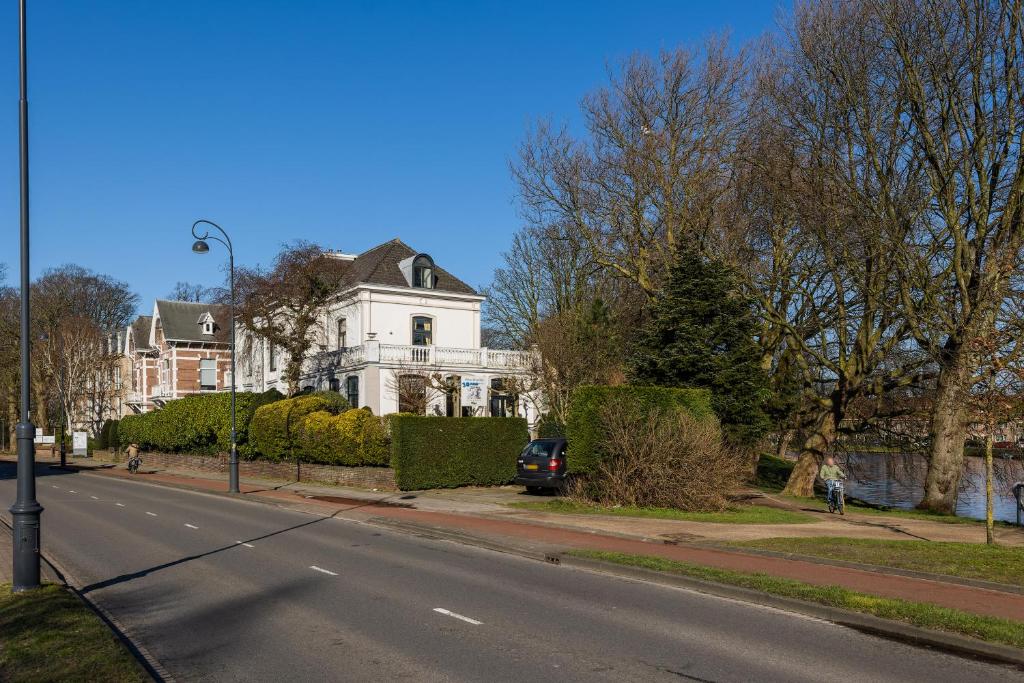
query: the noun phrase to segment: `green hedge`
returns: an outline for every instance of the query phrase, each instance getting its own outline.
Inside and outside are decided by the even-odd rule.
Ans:
[[[323,464],[353,466],[385,466],[389,464],[390,454],[389,439],[382,420],[367,409],[354,409],[335,415],[325,410],[311,413],[303,417],[297,428],[296,453],[303,461]]]
[[[639,408],[643,412],[684,409],[697,419],[716,419],[711,404],[711,395],[706,389],[690,389],[625,385],[621,386],[586,386],[576,389],[573,393],[566,426],[566,437],[568,441],[567,464],[569,471],[583,474],[593,472],[598,464],[606,455],[603,450],[604,436],[601,421],[601,414],[605,407],[619,405]]]
[[[565,436],[565,426],[550,414],[544,414],[540,420],[537,429],[539,438],[560,438]]]
[[[220,392],[208,394],[199,394],[166,402],[164,407],[148,413],[126,416],[117,426],[117,439],[122,446],[135,442],[144,449],[172,452],[212,453],[229,451],[231,426],[230,392]],[[241,392],[236,394],[236,435],[240,453],[249,451],[248,436],[250,424],[257,409],[271,402],[280,400],[281,394],[274,389],[263,393]]]
[[[527,424],[523,418],[454,418],[393,415],[389,419],[392,439],[391,462],[399,489],[407,490],[457,487],[471,485],[499,485],[509,483],[515,475],[517,456],[529,440]]]
[[[256,410],[251,422],[249,433],[250,450],[245,453],[246,457],[257,457],[276,462],[294,457],[299,447],[298,439],[299,427],[305,417],[312,413],[323,411],[336,416],[350,408],[344,398],[337,392],[324,391],[311,393],[277,401],[263,406]]]

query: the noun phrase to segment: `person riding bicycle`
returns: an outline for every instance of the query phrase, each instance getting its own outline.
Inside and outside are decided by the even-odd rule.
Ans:
[[[846,474],[840,467],[836,465],[833,456],[827,456],[824,463],[820,467],[818,475],[826,484],[827,494],[826,499],[830,502],[833,498],[833,491],[837,483],[846,478]]]
[[[141,461],[139,457],[139,447],[135,442],[129,444],[126,450],[128,469],[134,473],[138,468]]]

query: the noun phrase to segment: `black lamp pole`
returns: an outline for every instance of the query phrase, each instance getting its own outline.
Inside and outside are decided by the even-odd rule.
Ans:
[[[239,493],[239,480],[236,435],[236,355],[235,332],[235,297],[233,247],[230,239],[226,232],[217,224],[205,219],[199,219],[192,225],[192,235],[196,239],[191,250],[198,254],[204,254],[209,252],[208,240],[214,240],[221,243],[227,248],[229,255],[230,299],[230,335],[231,357],[231,398],[230,402],[231,422],[231,448],[229,464],[229,493]],[[219,231],[225,239],[210,235],[208,228],[201,235],[197,231],[197,227],[203,224],[211,226]]]
[[[20,420],[16,426],[17,452],[18,456],[16,501],[10,509],[13,522],[13,590],[17,592],[40,588],[40,519],[43,508],[36,499],[34,438],[35,430],[30,414],[30,351],[29,194],[28,121],[26,31],[26,0],[19,0],[20,74],[19,126],[20,160],[20,258],[21,282],[20,352],[21,372]]]

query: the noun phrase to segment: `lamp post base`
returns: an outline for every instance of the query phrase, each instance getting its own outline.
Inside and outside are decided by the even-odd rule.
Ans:
[[[17,499],[9,509],[12,518],[13,558],[13,574],[12,591],[17,592],[40,588],[40,521],[43,508],[35,498],[34,446],[34,425],[21,421],[16,427],[18,462]]]

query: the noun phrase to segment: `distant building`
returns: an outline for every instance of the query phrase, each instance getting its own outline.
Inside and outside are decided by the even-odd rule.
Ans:
[[[124,336],[123,352],[131,366],[131,387],[125,401],[127,408],[121,414],[147,412],[170,400],[193,394],[220,391],[230,388],[230,319],[228,307],[217,304],[156,300],[152,316],[141,316],[129,325]]]

